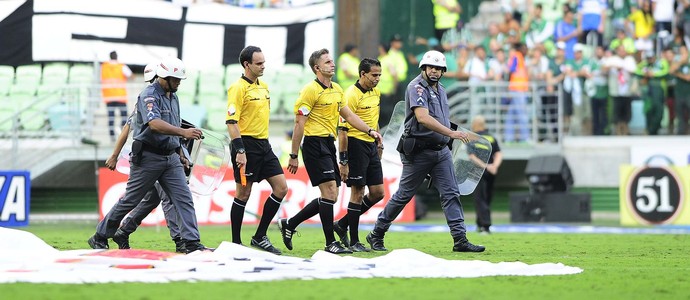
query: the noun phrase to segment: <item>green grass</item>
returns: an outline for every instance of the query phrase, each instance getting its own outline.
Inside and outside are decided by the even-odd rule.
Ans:
[[[73,285],[47,284],[0,284],[0,299],[258,299],[530,299],[579,299],[595,297],[599,299],[690,299],[690,263],[688,257],[689,235],[535,234],[513,233],[495,233],[491,235],[469,234],[470,241],[488,246],[485,253],[472,254],[451,252],[452,241],[448,233],[414,233],[390,232],[386,238],[386,246],[390,249],[412,248],[446,259],[501,261],[520,261],[531,264],[551,262],[558,262],[585,269],[582,274],[562,276],[519,277],[513,276],[447,279],[381,279],[295,280],[267,282],[180,282],[165,284],[95,284]],[[94,224],[59,223],[32,225],[26,228],[56,248],[62,250],[87,248],[86,240],[95,230]],[[324,248],[321,229],[317,227],[300,227],[301,236],[293,238],[295,251],[286,251],[282,244],[277,230],[274,225],[269,232],[269,237],[287,255],[309,257],[318,249]],[[163,227],[160,231],[150,227],[140,229],[131,236],[131,245],[135,248],[171,251],[174,247]],[[202,242],[210,247],[230,238],[229,226],[207,226],[201,228]],[[247,244],[255,226],[244,226],[243,241]],[[357,253],[357,257],[374,257],[384,253]]]

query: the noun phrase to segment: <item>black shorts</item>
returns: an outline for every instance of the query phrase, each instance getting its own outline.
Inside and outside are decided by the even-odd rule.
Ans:
[[[616,123],[623,122],[627,123],[630,122],[632,116],[631,107],[631,102],[633,100],[629,97],[613,97],[613,118]]]
[[[375,142],[366,142],[356,138],[348,137],[349,173],[346,183],[348,187],[353,186],[370,186],[383,184],[383,177],[381,161],[379,159],[377,146]]]
[[[270,143],[265,139],[257,139],[243,135],[242,139],[245,146],[247,161],[245,168],[246,179],[250,182],[259,182],[263,180],[277,175],[284,174],[283,169],[278,159],[272,150]],[[236,164],[236,153],[235,149],[232,149],[231,156],[234,177],[236,183],[240,183],[241,181],[239,169]]]
[[[336,153],[335,140],[330,137],[320,137],[306,136],[302,145],[302,156],[308,175],[313,186],[317,186],[322,183],[335,180],[337,186],[340,186],[341,180],[338,164],[336,160]]]

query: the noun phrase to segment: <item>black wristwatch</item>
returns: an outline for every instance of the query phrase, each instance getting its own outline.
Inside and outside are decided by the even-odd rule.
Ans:
[[[289,155],[291,159],[297,159],[298,157],[298,155],[293,153],[290,153]]]
[[[240,148],[235,151],[239,154],[245,154],[246,151],[245,148]]]
[[[375,130],[373,128],[369,128],[369,130],[367,132],[368,135],[371,135],[371,132]]]
[[[339,163],[344,166],[348,164],[348,160],[340,160],[340,161]]]

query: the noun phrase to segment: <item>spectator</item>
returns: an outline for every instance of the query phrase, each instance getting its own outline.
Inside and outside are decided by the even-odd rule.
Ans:
[[[546,80],[546,74],[549,68],[549,61],[547,57],[543,53],[543,47],[535,47],[530,52],[530,57],[526,59],[527,69],[528,67],[529,79],[532,81],[538,81],[540,82]]]
[[[523,23],[522,31],[525,32],[525,41],[529,49],[533,48],[537,45],[542,44],[548,48],[553,47],[553,42],[551,38],[554,32],[554,24],[542,18],[542,4],[536,4],[530,16]]]
[[[504,19],[503,23],[499,27],[500,30],[506,38],[504,45],[504,50],[509,51],[511,46],[520,41],[521,35],[520,27],[520,23],[516,20],[515,20],[513,15],[511,11],[504,11]]]
[[[636,68],[635,60],[631,55],[627,53],[623,45],[619,45],[616,49],[616,54],[610,58],[606,60],[602,66],[602,70],[603,74],[608,74],[609,93],[613,98],[613,116],[615,127],[614,131],[616,135],[629,135],[629,129],[628,124],[631,118],[631,98],[638,93],[638,89],[637,84],[632,75]]]
[[[643,51],[652,50],[653,48],[652,36],[654,32],[654,19],[652,15],[651,8],[649,1],[643,1],[641,5],[641,9],[636,11],[629,16],[626,23],[626,27],[633,25],[634,27],[633,36],[635,40],[635,46],[637,51]]]
[[[586,88],[586,90],[591,101],[592,117],[592,131],[593,135],[604,135],[608,126],[608,85],[605,74],[601,71],[601,66],[606,59],[604,47],[600,45],[595,48],[595,57],[592,62],[591,66],[592,68],[591,72],[592,76],[590,80],[592,89]]]
[[[110,60],[101,64],[101,72],[102,94],[103,100],[106,104],[108,115],[108,123],[111,142],[115,142],[115,117],[116,111],[120,111],[121,125],[118,127],[122,128],[126,124],[128,111],[127,110],[127,96],[126,83],[128,78],[132,76],[132,71],[127,65],[123,64],[118,61],[118,56],[116,50],[109,53]]]
[[[682,28],[685,35],[684,34],[684,38],[688,44],[688,38],[689,40],[688,34],[690,34],[690,0],[678,0],[679,7],[678,11],[682,11],[682,18],[680,18],[679,22],[677,27]]]
[[[501,8],[504,12],[511,14],[512,18],[518,22],[518,23],[522,22],[523,16],[528,10],[532,5],[532,0],[500,0]]]
[[[494,57],[489,60],[489,76],[490,80],[499,81],[503,81],[508,80],[508,76],[509,72],[507,63],[505,53],[502,49],[498,49],[494,54]]]
[[[395,85],[395,89],[394,90],[397,101],[401,100],[403,96],[403,92],[407,77],[408,67],[407,60],[405,55],[402,51],[404,46],[402,38],[398,33],[392,36],[390,43],[390,48],[388,51],[388,57],[391,61],[391,65],[394,67],[391,70],[391,74],[394,78],[394,82],[399,83]]]
[[[524,57],[527,52],[526,46],[521,43],[516,43],[510,54],[509,63],[508,61],[510,74],[509,85],[509,90],[511,97],[508,101],[507,114],[506,112],[504,138],[506,142],[528,142],[530,138],[529,124],[528,115],[526,107],[527,103],[527,94],[529,90],[529,79]],[[515,139],[515,127],[518,127],[519,133],[519,138]]]
[[[395,70],[395,65],[388,52],[389,47],[385,44],[379,44],[379,53],[378,60],[380,61],[382,70],[381,78],[378,85],[377,85],[381,94],[381,99],[380,108],[381,106],[379,123],[381,127],[386,126],[390,120],[392,112],[396,103],[402,99],[396,99],[395,92],[396,86],[398,85],[397,78],[393,77]]]
[[[624,28],[625,26],[627,17],[632,13],[637,10],[638,6],[638,0],[609,0],[613,12],[611,18],[611,23],[614,28]],[[617,48],[611,47],[609,48],[614,50]]]
[[[586,135],[590,134],[590,105],[589,100],[586,96],[584,89],[584,82],[592,77],[592,73],[591,72],[593,68],[590,61],[583,53],[587,46],[578,43],[575,47],[575,59],[570,64],[571,68],[570,75],[566,77],[565,86],[570,82],[571,86],[572,101],[573,107],[573,116],[570,125],[570,133],[577,135]]]
[[[681,135],[688,135],[688,116],[690,116],[690,62],[687,60],[674,60],[668,72],[676,78],[676,85],[674,91],[675,113],[676,111],[677,119],[676,134]]]
[[[442,40],[445,33],[451,29],[458,28],[460,20],[460,15],[462,11],[462,8],[460,4],[457,0],[432,0],[433,6],[435,36],[438,41]]]
[[[632,55],[636,52],[635,43],[633,39],[629,37],[626,33],[625,27],[623,26],[616,29],[616,37],[610,42],[609,46],[609,50],[615,52],[619,45],[623,45],[627,53]]]
[[[638,64],[636,74],[642,78],[641,92],[645,102],[646,127],[648,135],[657,135],[661,127],[664,106],[666,78],[669,68],[668,63],[664,58],[658,59],[653,51],[649,50],[644,53],[645,60]]]
[[[354,84],[359,78],[358,74],[359,58],[359,53],[357,46],[353,44],[346,44],[344,48],[344,52],[339,56],[337,64],[337,75],[338,83],[345,89],[350,86]]]
[[[655,21],[655,30],[658,34],[665,30],[668,34],[672,34],[672,23],[674,15],[675,0],[644,0],[647,1],[651,1],[652,14]]]
[[[476,85],[488,79],[488,63],[486,60],[486,53],[483,47],[479,46],[475,46],[474,50],[474,54],[467,64],[465,64],[463,72],[468,75],[468,83],[471,85]]]
[[[485,37],[481,43],[484,48],[486,52],[490,54],[489,57],[494,57],[494,53],[500,49],[502,49],[505,38],[504,34],[500,31],[498,23],[492,22],[488,26],[488,36]]]
[[[544,121],[546,124],[546,140],[553,142],[557,142],[558,124],[558,91],[562,91],[564,106],[569,103],[572,108],[572,101],[569,93],[563,91],[563,82],[566,73],[565,70],[566,66],[565,51],[565,44],[563,41],[556,43],[557,52],[553,59],[549,61],[549,69],[546,74],[546,93],[542,98],[542,110],[544,117]]]
[[[554,39],[556,42],[561,41],[565,43],[565,56],[566,60],[570,60],[574,59],[574,53],[573,48],[577,42],[580,31],[575,25],[573,12],[569,10],[565,10],[563,19],[557,23],[554,35]]]
[[[577,11],[578,13],[578,28],[581,33],[580,38],[581,43],[595,46],[603,44],[603,34],[606,23],[607,9],[607,4],[606,0],[579,0]],[[590,40],[594,38],[594,42]]]
[[[682,28],[676,26],[676,30],[673,35],[673,39],[669,43],[666,50],[664,52],[667,56],[665,57],[669,63],[670,68],[676,67],[677,70],[683,63],[682,62],[688,61],[688,50],[683,39],[684,35]],[[669,76],[667,91],[667,98],[666,103],[669,113],[669,124],[668,129],[669,134],[673,134],[677,132],[675,129],[676,109],[676,96],[675,85],[680,79],[671,73],[673,73],[670,69],[669,74],[673,76]],[[687,116],[679,116],[682,118],[687,119]]]

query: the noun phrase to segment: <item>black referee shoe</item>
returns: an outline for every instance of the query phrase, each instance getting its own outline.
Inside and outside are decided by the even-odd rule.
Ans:
[[[338,241],[334,241],[329,245],[325,247],[325,251],[335,254],[352,254],[353,252],[349,249],[345,247]]]
[[[280,250],[274,247],[267,236],[264,236],[260,238],[253,237],[252,236],[250,245],[260,249],[277,255],[281,255],[282,253]]]
[[[290,229],[287,222],[287,219],[279,219],[278,222],[278,226],[280,230],[283,241],[285,245],[288,250],[292,250],[293,249],[292,242],[292,238],[293,234],[297,232],[293,229]]]
[[[348,247],[350,246],[350,242],[349,240],[347,228],[342,228],[339,224],[338,222],[334,222],[333,227],[334,232],[337,234],[341,241],[343,245],[343,246]]]

